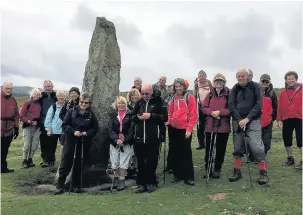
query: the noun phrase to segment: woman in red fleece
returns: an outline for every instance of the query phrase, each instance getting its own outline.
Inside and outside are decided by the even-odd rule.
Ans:
[[[173,170],[174,178],[173,182],[177,182],[184,179],[185,184],[194,185],[194,171],[193,166],[191,144],[192,136],[192,132],[195,125],[197,121],[197,115],[196,102],[194,96],[188,93],[186,90],[188,86],[184,80],[179,78],[174,81],[174,89],[175,95],[168,105],[168,120],[167,125],[170,126],[170,139],[172,146],[172,150]]]
[[[296,134],[297,147],[299,148],[302,156],[302,84],[297,82],[298,78],[298,74],[294,71],[290,71],[285,74],[284,80],[285,78],[285,89],[282,90],[278,101],[278,106],[277,119],[279,127],[282,128],[283,126],[282,133],[285,148],[288,155],[287,162],[286,160],[285,165],[289,166],[294,165],[295,161],[294,160],[292,146],[292,138],[293,130],[295,130]],[[302,171],[302,159],[299,165],[295,168]]]
[[[24,143],[23,150],[23,157],[22,168],[27,168],[36,166],[34,165],[32,159],[34,154],[38,147],[40,134],[41,133],[39,125],[40,118],[41,106],[39,102],[39,98],[41,97],[41,93],[39,89],[37,88],[32,90],[30,93],[30,99],[25,101],[20,111],[20,118],[23,123],[22,127],[23,129],[23,139]]]

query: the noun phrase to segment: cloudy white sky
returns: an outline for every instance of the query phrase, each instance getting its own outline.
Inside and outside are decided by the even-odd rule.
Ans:
[[[120,91],[126,91],[132,86],[133,77],[137,75],[150,82],[156,82],[160,75],[166,75],[170,84],[175,78],[180,77],[187,79],[192,82],[200,69],[206,70],[210,80],[216,72],[220,72],[226,75],[230,88],[235,82],[235,70],[239,67],[248,67],[252,69],[255,75],[254,80],[258,81],[261,74],[266,73],[270,74],[275,87],[282,87],[284,74],[289,70],[295,70],[301,74],[302,68],[302,2],[121,2],[67,1],[7,1],[2,5],[1,28],[1,75],[2,81],[10,80],[16,85],[23,86],[27,85],[41,87],[44,79],[52,79],[57,89],[69,89],[72,85],[81,87],[83,79],[85,66],[88,59],[88,51],[91,38],[97,16],[104,16],[115,24],[122,58]]]

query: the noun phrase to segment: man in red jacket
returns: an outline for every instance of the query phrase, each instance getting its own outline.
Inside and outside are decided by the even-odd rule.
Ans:
[[[9,173],[14,171],[13,169],[9,169],[7,168],[7,164],[6,157],[7,159],[8,150],[12,141],[12,140],[17,138],[19,134],[19,116],[17,103],[12,95],[13,85],[12,83],[7,82],[3,84],[3,85],[1,93],[1,173]]]
[[[302,84],[297,82],[298,80],[298,74],[294,71],[290,71],[285,74],[284,80],[285,78],[285,89],[282,90],[278,101],[278,106],[277,119],[279,127],[282,128],[283,126],[282,134],[286,151],[288,155],[287,162],[286,160],[285,165],[290,166],[296,164],[293,155],[292,143],[293,135],[294,129],[296,133],[297,148],[298,147],[302,157],[302,96]],[[302,170],[302,159],[296,169]]]

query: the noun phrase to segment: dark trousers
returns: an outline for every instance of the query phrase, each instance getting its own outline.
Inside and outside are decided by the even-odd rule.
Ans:
[[[210,132],[206,132],[206,142],[205,161],[205,170],[207,170],[208,163],[209,159],[209,155],[212,156],[213,151],[214,147],[215,137],[216,135],[215,152],[215,156],[214,160],[215,164],[214,169],[216,171],[221,171],[222,166],[223,164],[226,151],[227,144],[229,135],[229,133],[217,133],[217,136],[214,131],[213,133]],[[212,137],[212,143],[211,140],[211,135]]]
[[[8,150],[12,141],[13,137],[13,135],[5,137],[3,135],[1,138],[1,171],[5,170],[6,168],[7,170],[7,163],[6,159],[7,159]]]
[[[49,144],[45,146],[45,160],[47,160],[49,162],[55,162],[55,156],[57,145],[58,139],[60,139],[61,135],[59,134],[54,134],[48,137],[48,142]]]
[[[192,135],[188,138],[185,137],[186,130],[184,129],[177,129],[173,127],[171,127],[171,138],[172,136],[171,142],[173,149],[172,153],[173,167],[173,173],[175,178],[182,180],[194,180],[194,171],[193,167],[192,154],[191,145]]]
[[[270,123],[270,124],[262,128],[262,139],[264,146],[265,152],[267,155],[267,153],[271,147],[272,134],[273,122]]]
[[[199,127],[197,124],[197,132],[198,142],[200,147],[205,148],[205,131],[204,133],[205,127],[205,116],[199,107]]]
[[[288,147],[292,146],[293,135],[293,131],[295,130],[296,136],[297,147],[301,148],[302,146],[302,119],[292,118],[284,120],[283,121],[283,125],[282,134],[285,148],[286,147]]]
[[[168,126],[168,136],[169,140],[168,145],[167,162],[166,169],[171,170],[172,170],[173,162],[172,152],[173,150],[172,140],[173,138],[171,134],[171,126]]]
[[[73,164],[75,148],[76,150],[76,154],[73,172],[72,175],[72,183],[74,187],[80,187],[81,167],[81,160],[82,144],[83,146],[83,168],[86,163],[87,163],[87,159],[89,154],[90,144],[91,146],[91,140],[86,139],[86,137],[84,137],[83,142],[81,137],[70,137],[74,135],[72,134],[67,137],[68,139],[63,148],[61,163],[60,165],[59,172],[58,184],[59,188],[64,188],[66,178],[71,170]]]
[[[137,141],[134,146],[134,151],[137,158],[138,169],[137,178],[137,184],[140,185],[145,185],[149,184],[153,185],[157,185],[156,168],[157,170],[158,162],[159,150],[160,144],[160,140],[159,139],[152,141],[148,140],[144,143],[140,141]]]
[[[49,162],[47,159],[46,161],[47,157],[47,148],[49,144],[50,139],[48,135],[47,137],[47,131],[46,131],[44,126],[42,123],[40,126],[41,135],[40,133],[40,145],[41,153],[41,157],[43,160],[44,161]]]

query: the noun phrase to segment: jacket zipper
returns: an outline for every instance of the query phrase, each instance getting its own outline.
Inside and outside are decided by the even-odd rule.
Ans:
[[[143,126],[143,141],[145,144],[146,139],[146,135],[145,132],[146,128],[145,121],[144,119]],[[147,113],[148,105],[149,101],[146,102],[145,113]]]

